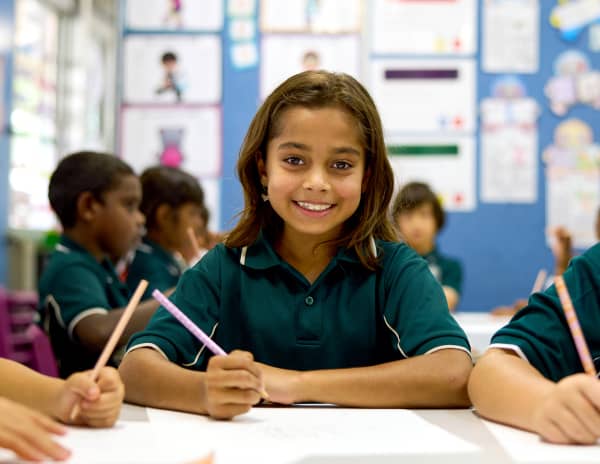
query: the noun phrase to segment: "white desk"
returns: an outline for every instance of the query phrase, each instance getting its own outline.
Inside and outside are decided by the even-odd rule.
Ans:
[[[324,406],[283,408],[279,407],[257,408],[247,415],[232,421],[214,421],[205,417],[124,405],[117,428],[107,430],[71,429],[66,443],[70,444],[78,463],[175,463],[192,464],[213,450],[216,464],[388,464],[397,463],[456,464],[534,462],[557,463],[600,462],[600,447],[569,447],[545,444],[532,434],[485,423],[469,410],[421,410],[413,411],[344,409]],[[0,463],[13,462],[0,449]],[[257,429],[266,437],[257,439]],[[332,417],[339,421],[332,426]],[[395,437],[389,440],[386,434]]]
[[[490,340],[494,333],[510,321],[510,316],[494,316],[488,313],[468,312],[458,312],[453,315],[465,332],[471,345],[474,355],[478,356],[482,354],[489,345]]]

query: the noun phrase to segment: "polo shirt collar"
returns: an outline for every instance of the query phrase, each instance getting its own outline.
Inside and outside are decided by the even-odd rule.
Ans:
[[[82,245],[63,234],[60,239],[58,244],[55,247],[56,252],[66,253],[73,252],[79,253],[96,266],[100,266],[103,270],[115,275],[116,276],[113,265],[107,257],[103,258],[101,262],[98,262],[94,256],[85,248]]]
[[[146,237],[144,237],[141,244],[137,248],[147,247],[146,251],[150,253],[154,253],[160,260],[168,264],[172,264],[176,265],[178,264],[176,260],[174,255],[165,249],[160,245],[158,243],[154,242]]]
[[[282,265],[283,261],[274,250],[270,242],[261,231],[257,240],[252,245],[248,246],[242,247],[240,257],[240,264],[253,269],[266,269]],[[353,248],[348,248],[340,247],[334,259],[337,261],[342,261],[355,264],[361,264],[361,261]],[[376,255],[378,254],[375,240],[371,237],[371,245]]]

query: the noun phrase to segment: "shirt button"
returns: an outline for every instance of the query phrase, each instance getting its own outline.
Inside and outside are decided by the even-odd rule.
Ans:
[[[308,306],[312,306],[314,302],[314,300],[312,296],[307,296],[305,299],[305,304]]]

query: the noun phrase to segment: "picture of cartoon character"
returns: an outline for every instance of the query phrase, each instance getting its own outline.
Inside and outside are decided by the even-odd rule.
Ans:
[[[320,57],[319,53],[314,50],[308,50],[303,54],[302,59],[302,71],[313,71],[321,69]]]
[[[184,156],[181,149],[181,144],[185,130],[182,128],[160,128],[160,136],[163,147],[162,151],[159,155],[159,163],[162,165],[172,167],[181,168],[184,161]]]
[[[182,13],[182,0],[168,0],[168,9],[163,21],[164,26],[174,26],[177,28],[183,28]]]
[[[183,87],[180,74],[178,70],[178,61],[177,56],[174,52],[168,51],[163,54],[161,58],[161,62],[163,69],[163,75],[161,84],[156,90],[156,94],[160,95],[171,91],[175,96],[178,103],[182,100]]]

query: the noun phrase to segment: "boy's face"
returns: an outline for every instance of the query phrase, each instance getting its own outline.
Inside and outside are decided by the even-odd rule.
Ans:
[[[122,177],[114,188],[104,193],[94,219],[95,235],[101,250],[113,259],[117,259],[126,255],[128,251],[134,248],[141,238],[142,230],[145,220],[139,209],[142,196],[141,185],[137,177],[133,175],[127,175]]]
[[[403,237],[411,247],[421,253],[427,253],[434,245],[437,232],[437,226],[433,211],[433,206],[429,203],[424,203],[410,210],[402,211],[396,218],[396,222]]]

